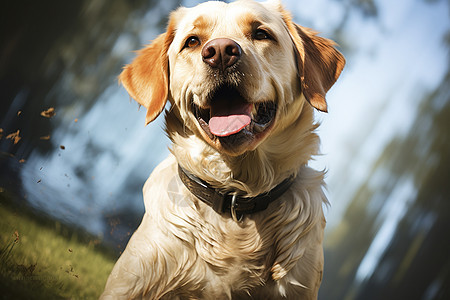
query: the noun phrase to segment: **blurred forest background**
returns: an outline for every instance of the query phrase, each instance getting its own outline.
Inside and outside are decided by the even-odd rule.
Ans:
[[[331,206],[326,209],[328,222],[325,240],[325,271],[319,299],[450,299],[450,80],[449,67],[450,31],[450,0],[328,0],[306,1],[284,0],[285,7],[292,12],[296,23],[319,30],[322,35],[337,41],[347,60],[347,65],[340,79],[327,96],[331,111],[327,114],[318,113],[323,156],[317,157],[311,166],[328,170],[327,185]],[[30,1],[9,1],[3,3],[0,18],[0,205],[15,211],[14,218],[0,217],[4,220],[13,220],[19,213],[44,222],[54,222],[87,237],[86,244],[94,239],[101,249],[117,257],[140,222],[144,210],[141,192],[143,184],[153,168],[168,154],[168,141],[162,130],[162,118],[148,126],[144,126],[145,115],[116,82],[123,65],[131,61],[135,51],[148,43],[164,30],[169,12],[180,5],[193,6],[200,0],[66,1],[47,0],[42,2]],[[5,259],[6,242],[13,233],[14,221],[8,221],[0,230],[0,259]]]

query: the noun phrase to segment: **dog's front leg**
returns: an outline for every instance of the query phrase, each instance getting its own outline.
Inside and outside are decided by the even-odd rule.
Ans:
[[[156,264],[156,257],[158,256],[152,246],[152,242],[147,238],[145,229],[148,225],[147,217],[145,215],[142,223],[131,238],[126,248],[116,263],[108,279],[103,293],[99,299],[138,299],[143,298],[144,293],[148,289],[146,281],[151,277],[155,277],[159,274],[154,268]]]
[[[105,290],[99,299],[164,299],[169,297],[171,299],[177,299],[173,292],[183,279],[181,275],[187,266],[193,263],[186,263],[187,259],[183,253],[176,253],[179,248],[177,241],[169,238],[154,226],[146,214],[141,224],[130,240],[125,250],[114,267],[106,283]],[[172,291],[169,296],[169,291]]]

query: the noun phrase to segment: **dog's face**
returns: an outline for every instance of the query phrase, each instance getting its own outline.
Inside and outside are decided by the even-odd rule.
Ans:
[[[253,150],[278,129],[283,128],[297,117],[305,99],[319,110],[326,111],[325,94],[337,79],[344,65],[344,58],[333,46],[333,41],[318,37],[312,32],[293,23],[288,13],[275,1],[260,3],[248,0],[242,0],[229,4],[217,1],[204,3],[192,8],[181,8],[172,13],[167,31],[141,52],[137,58],[121,74],[120,79],[132,97],[148,109],[147,122],[152,121],[162,110],[168,98],[177,110],[185,126],[221,153],[237,155]]]

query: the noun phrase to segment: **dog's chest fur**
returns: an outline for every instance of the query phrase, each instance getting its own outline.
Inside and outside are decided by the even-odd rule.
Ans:
[[[305,167],[299,174],[294,187],[262,213],[256,214],[239,224],[226,215],[220,216],[209,207],[187,191],[177,175],[177,162],[172,155],[156,168],[144,187],[144,198],[146,209],[146,216],[143,221],[152,229],[144,229],[142,233],[162,234],[165,238],[159,241],[159,245],[153,245],[152,250],[157,252],[159,266],[175,265],[172,276],[178,276],[178,286],[183,286],[190,290],[173,292],[170,297],[175,297],[175,293],[190,293],[202,291],[202,297],[229,297],[236,291],[250,291],[264,284],[268,285],[275,279],[282,286],[284,278],[287,286],[290,287],[288,272],[295,267],[301,258],[307,256],[310,249],[321,245],[321,234],[317,234],[323,227],[322,202],[324,198],[321,186],[322,174]],[[312,268],[306,258],[301,265],[302,269]],[[310,282],[299,282],[299,284],[309,286]],[[201,274],[201,276],[192,276],[192,274]]]

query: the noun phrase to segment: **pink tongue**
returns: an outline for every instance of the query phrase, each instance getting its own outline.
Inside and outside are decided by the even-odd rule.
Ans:
[[[239,132],[251,123],[251,114],[252,106],[250,103],[246,103],[235,101],[230,102],[228,101],[220,101],[220,103],[215,103],[211,108],[211,117],[209,123],[209,128],[211,133],[217,136],[223,137],[231,135]]]

